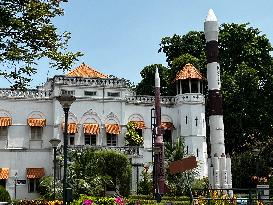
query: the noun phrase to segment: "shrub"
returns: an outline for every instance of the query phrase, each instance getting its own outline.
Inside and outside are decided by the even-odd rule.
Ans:
[[[8,192],[4,187],[0,185],[0,202],[11,202],[11,200],[10,196]]]
[[[143,137],[140,136],[136,130],[136,126],[137,126],[135,122],[129,122],[127,125],[127,131],[125,135],[125,139],[128,141],[128,145],[131,146],[139,146],[143,145]]]
[[[149,169],[144,168],[142,172],[142,178],[140,182],[138,184],[138,194],[148,195],[152,193],[153,191],[153,183],[151,173],[147,170]]]

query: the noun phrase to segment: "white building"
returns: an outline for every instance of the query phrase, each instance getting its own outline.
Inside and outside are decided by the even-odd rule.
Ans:
[[[62,128],[64,120],[64,113],[60,103],[55,99],[64,91],[68,92],[76,97],[76,101],[71,105],[68,122],[68,145],[81,145],[102,146],[124,150],[128,149],[124,138],[127,122],[134,121],[139,123],[140,132],[144,138],[144,144],[137,153],[129,154],[133,162],[132,190],[136,190],[136,182],[144,164],[152,161],[152,142],[151,119],[151,110],[154,106],[154,96],[136,96],[130,91],[125,79],[111,78],[93,69],[83,63],[77,68],[63,76],[55,76],[37,89],[24,92],[7,89],[0,89],[0,184],[5,186],[12,198],[23,199],[37,198],[36,187],[36,181],[43,176],[53,174],[53,158],[51,145],[48,141],[53,138],[63,139]],[[202,92],[202,82],[203,78],[197,69],[188,63],[176,76],[177,90],[177,95],[173,97],[162,97],[162,126],[164,130],[164,141],[174,141],[181,136],[185,138],[186,152],[196,156],[200,165],[200,176],[207,176],[207,156],[205,110],[205,101]],[[17,184],[15,187],[15,179],[17,179]]]

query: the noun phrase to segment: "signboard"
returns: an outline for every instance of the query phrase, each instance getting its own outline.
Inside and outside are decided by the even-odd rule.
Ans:
[[[269,185],[257,185],[257,194],[259,198],[260,196],[260,199],[269,199]]]
[[[191,157],[184,158],[170,163],[169,168],[171,174],[174,174],[184,172],[184,171],[193,169],[197,167],[197,163],[196,158],[195,156],[189,156]]]

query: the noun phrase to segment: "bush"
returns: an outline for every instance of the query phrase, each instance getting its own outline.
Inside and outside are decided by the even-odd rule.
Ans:
[[[152,193],[153,191],[153,183],[151,173],[147,170],[149,169],[145,168],[142,171],[142,178],[140,182],[138,184],[138,194],[148,195]]]
[[[11,200],[10,196],[8,192],[4,187],[0,185],[0,202],[11,202]]]

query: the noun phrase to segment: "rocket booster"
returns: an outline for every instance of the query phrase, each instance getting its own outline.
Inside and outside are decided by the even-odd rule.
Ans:
[[[221,89],[220,72],[220,68],[218,56],[219,52],[218,47],[218,42],[219,28],[218,21],[212,9],[210,9],[207,17],[204,24],[204,29],[206,41],[207,70],[208,90],[209,90],[208,99],[208,104],[210,132],[210,141],[211,149],[210,158],[208,158],[210,175],[209,176],[209,183],[212,188],[220,188],[224,189],[228,188],[232,188],[231,162],[230,158],[227,158],[225,154],[224,133],[223,113],[222,102]],[[232,195],[232,191],[228,193]]]
[[[220,72],[220,67],[218,57],[218,42],[219,28],[218,21],[212,9],[210,9],[207,17],[204,24],[204,28],[206,41],[207,67],[207,76],[209,93],[208,97],[209,115],[210,132],[211,152],[211,156],[214,156],[215,153],[217,156],[221,156],[224,152],[225,155],[224,134],[223,114],[222,103],[222,98],[220,90],[221,89]]]
[[[156,125],[156,135],[155,139],[154,146],[157,150],[154,155],[154,160],[155,164],[154,169],[155,167],[156,181],[156,192],[160,194],[164,194],[165,189],[164,162],[164,150],[163,137],[161,129],[161,113],[160,94],[160,80],[159,76],[158,69],[156,69],[155,78],[155,105]]]

